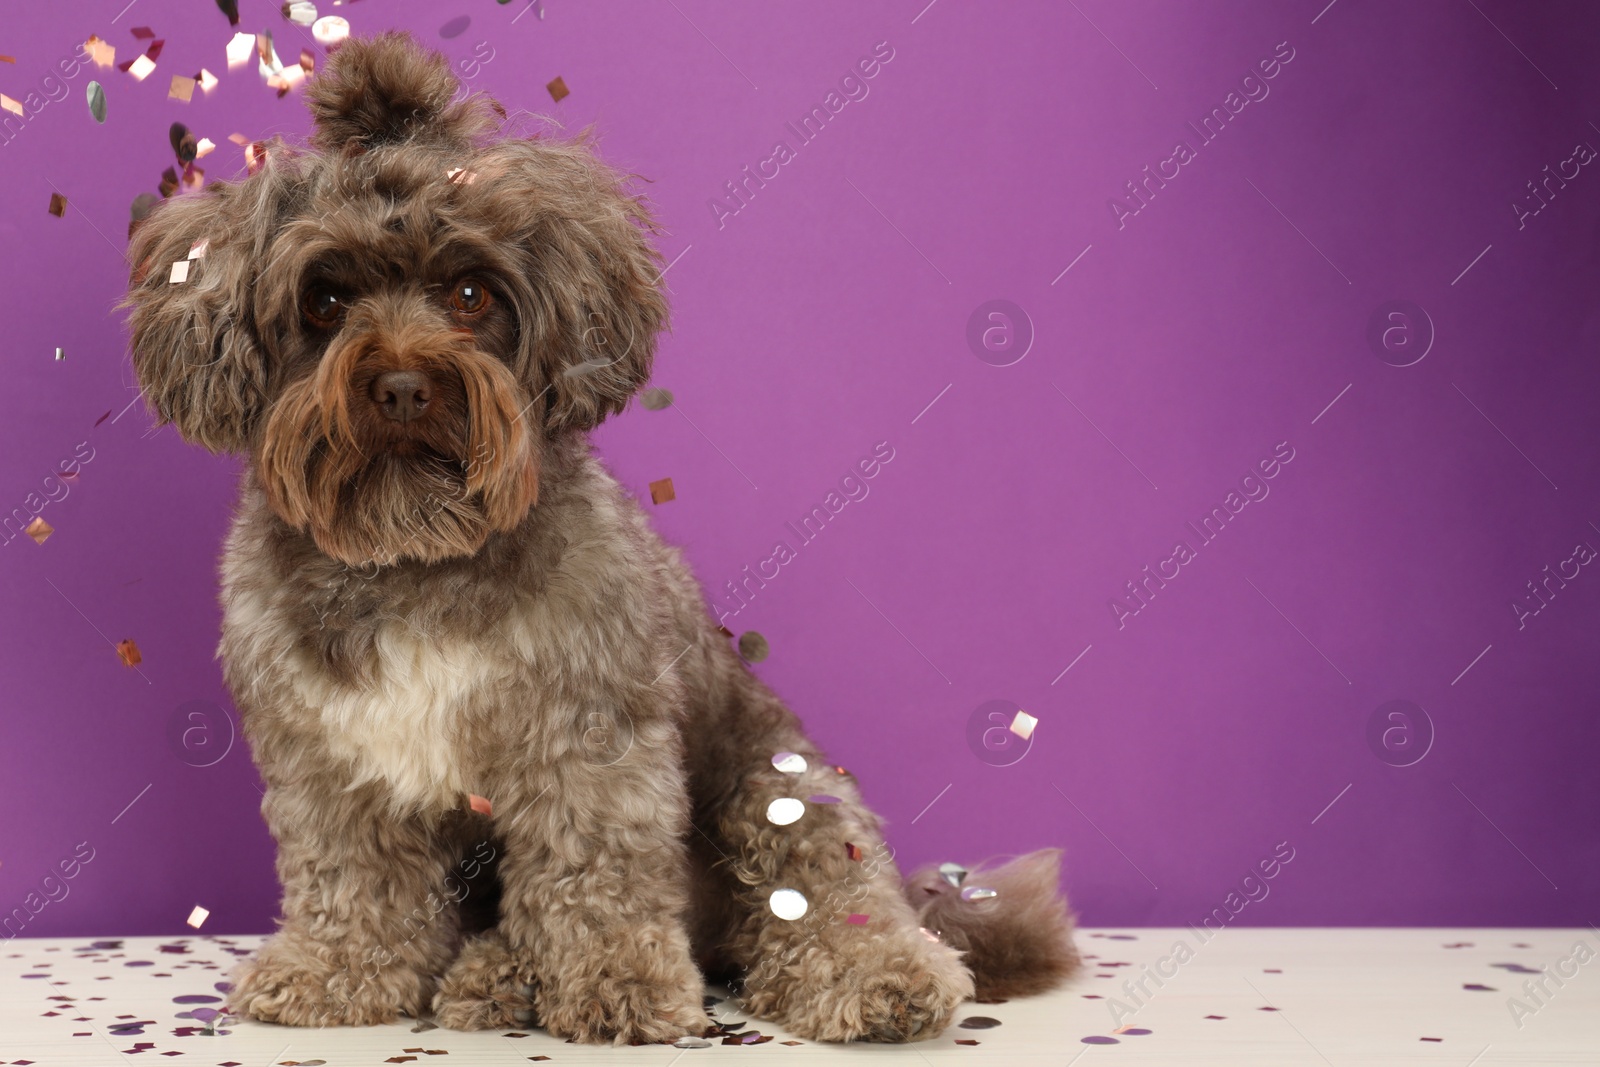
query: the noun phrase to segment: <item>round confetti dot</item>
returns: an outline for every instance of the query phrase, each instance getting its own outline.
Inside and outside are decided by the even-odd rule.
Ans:
[[[775,825],[786,826],[798,821],[805,814],[805,803],[796,798],[784,797],[773,800],[769,805],[767,811],[767,819]]]
[[[1094,1035],[1081,1039],[1083,1044],[1104,1045],[1120,1043],[1117,1038],[1100,1035]]]
[[[470,25],[471,20],[469,16],[463,15],[447,21],[440,29],[439,33],[442,38],[450,39],[458,36],[466,30]]]
[[[646,410],[657,411],[670,407],[673,402],[673,394],[668,390],[661,388],[651,388],[644,391],[641,397],[641,404]]]
[[[990,1029],[1001,1025],[1000,1021],[991,1017],[981,1016],[973,1016],[963,1020],[958,1024],[960,1028],[973,1030],[984,1029]]]
[[[1144,1036],[1148,1035],[1153,1031],[1143,1028],[1123,1028],[1117,1032],[1125,1036]]]
[[[772,762],[775,768],[784,773],[793,774],[800,774],[805,772],[809,767],[804,757],[792,752],[778,752],[772,758]]]
[[[316,20],[312,26],[312,33],[317,42],[326,47],[332,47],[341,43],[349,36],[350,26],[347,20],[339,16],[326,16]]]
[[[740,655],[745,661],[753,663],[760,662],[766,659],[771,651],[768,641],[763,635],[755,631],[748,631],[740,635],[738,642],[738,650]]]
[[[808,903],[803,894],[793,889],[780,889],[773,892],[769,900],[769,906],[773,913],[784,920],[791,921],[797,920],[807,913]]]

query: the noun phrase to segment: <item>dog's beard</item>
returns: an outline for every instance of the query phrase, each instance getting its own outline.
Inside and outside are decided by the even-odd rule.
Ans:
[[[410,366],[427,371],[437,387],[428,416],[405,428],[383,419],[365,398],[372,379],[383,369],[395,369],[360,339],[336,345],[323,358],[315,373],[288,386],[271,411],[256,462],[258,478],[274,511],[290,525],[308,531],[322,552],[349,565],[390,564],[407,558],[428,562],[475,554],[492,533],[516,527],[537,500],[537,440],[525,422],[527,411],[514,377],[502,363],[476,350],[454,330],[395,338],[398,351],[431,353]]]

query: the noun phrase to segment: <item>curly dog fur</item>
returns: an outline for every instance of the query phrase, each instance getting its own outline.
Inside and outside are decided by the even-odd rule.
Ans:
[[[646,207],[583,141],[498,136],[503,110],[481,95],[460,100],[446,61],[393,34],[345,43],[308,90],[316,130],[304,148],[273,141],[256,174],[166,202],[134,234],[130,294],[133,364],[154,412],[199,446],[250,457],[223,563],[223,666],[263,779],[283,893],[281,928],[238,975],[230,1006],[243,1016],[292,1025],[371,1024],[425,1014],[458,1029],[537,1024],[579,1042],[661,1042],[705,1031],[702,974],[735,979],[749,1011],[811,1039],[900,1041],[937,1034],[973,993],[1033,992],[1056,982],[1076,963],[1053,851],[992,874],[998,897],[965,901],[935,873],[904,886],[851,777],[829,764],[780,700],[747,670],[709,617],[690,571],[592,454],[585,434],[644,385],[666,311]],[[783,827],[766,817],[775,798],[834,795]],[[769,904],[776,889],[798,890],[810,905],[799,919],[781,919]],[[804,757],[803,771],[774,766],[779,751]],[[171,281],[170,264],[191,258],[188,280]]]

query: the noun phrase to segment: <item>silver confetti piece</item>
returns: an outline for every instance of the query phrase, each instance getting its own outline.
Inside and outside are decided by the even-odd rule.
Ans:
[[[780,889],[773,892],[769,900],[769,905],[773,913],[780,918],[789,921],[797,920],[806,914],[809,906],[804,894],[792,889]]]
[[[784,797],[773,800],[769,805],[767,811],[767,818],[773,824],[783,826],[789,825],[799,820],[805,814],[805,803],[797,798]]]
[[[961,889],[961,899],[968,902],[982,900],[991,899],[997,896],[996,890],[987,887],[975,886],[968,886]]]
[[[959,889],[968,873],[966,869],[953,862],[941,863],[938,869],[939,873],[944,880],[953,887]]]
[[[97,123],[104,123],[107,113],[107,104],[103,86],[97,81],[90,81],[86,90],[87,103],[90,111]]]
[[[772,762],[775,768],[784,773],[793,774],[800,774],[805,772],[809,767],[804,757],[792,752],[778,752],[772,758]]]

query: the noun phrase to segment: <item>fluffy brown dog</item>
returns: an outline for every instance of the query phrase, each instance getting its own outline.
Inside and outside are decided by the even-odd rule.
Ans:
[[[443,59],[394,34],[344,44],[308,92],[317,127],[305,150],[274,143],[257,174],[167,202],[134,235],[133,363],[153,409],[195,444],[251,458],[225,554],[221,658],[259,768],[284,891],[282,928],[240,972],[230,1005],[249,1018],[297,1025],[368,1024],[430,1013],[455,1029],[539,1024],[577,1041],[660,1042],[705,1031],[701,969],[738,980],[747,1010],[809,1038],[899,1040],[939,1033],[963,999],[1045,989],[1076,963],[1053,851],[971,879],[999,892],[957,894],[958,875],[923,874],[906,891],[850,776],[827,763],[780,701],[747,670],[707,614],[697,583],[591,453],[585,434],[645,383],[666,312],[644,207],[582,143],[494,137],[500,108],[482,96],[451,103],[459,88]],[[174,283],[171,265],[194,254],[188,280]]]

